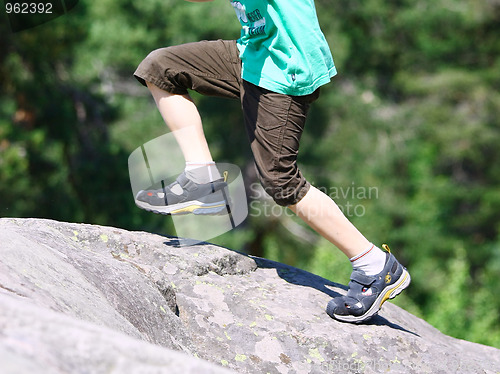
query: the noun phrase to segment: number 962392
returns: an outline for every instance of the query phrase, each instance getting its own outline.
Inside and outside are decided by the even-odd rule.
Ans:
[[[33,2],[32,3],[26,2],[16,3],[6,2],[5,9],[7,14],[52,14],[53,3],[48,2],[47,3]]]

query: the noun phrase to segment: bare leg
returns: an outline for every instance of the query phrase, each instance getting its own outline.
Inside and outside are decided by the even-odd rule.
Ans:
[[[201,162],[199,161],[209,162],[213,161],[203,130],[201,118],[195,105],[189,95],[175,95],[161,89],[149,82],[146,82],[149,89],[165,122],[174,135],[180,147],[186,162]]]
[[[370,247],[370,243],[345,216],[335,202],[325,194],[312,186],[307,194],[295,205],[288,207],[293,211],[305,222],[317,232],[336,246],[346,255],[351,258],[361,253]]]

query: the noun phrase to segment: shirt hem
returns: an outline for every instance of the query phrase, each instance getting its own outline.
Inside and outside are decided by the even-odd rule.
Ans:
[[[294,96],[303,96],[308,95],[316,91],[320,87],[327,84],[332,80],[330,79],[338,73],[334,67],[327,75],[319,78],[315,80],[315,82],[310,85],[301,87],[296,87],[284,85],[272,80],[269,80],[262,77],[246,76],[242,70],[242,79],[243,79],[255,85],[277,93],[279,93]]]

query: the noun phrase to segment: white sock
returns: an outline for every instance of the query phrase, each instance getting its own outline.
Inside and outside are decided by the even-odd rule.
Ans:
[[[372,244],[371,244],[369,248],[363,252],[351,258],[350,260],[353,267],[355,269],[363,271],[367,275],[375,275],[380,273],[383,269],[385,265],[386,259],[386,254],[379,248]]]
[[[188,178],[193,181],[199,184],[206,184],[221,178],[220,174],[216,166],[215,162],[186,162],[185,173]]]

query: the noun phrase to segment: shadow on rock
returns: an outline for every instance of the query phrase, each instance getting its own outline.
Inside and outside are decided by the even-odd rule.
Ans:
[[[277,262],[261,258],[252,257],[259,268],[271,268],[276,269],[277,274],[284,280],[289,283],[300,286],[311,287],[333,298],[343,295],[331,288],[341,289],[347,292],[347,286],[332,282],[315,274]],[[379,315],[376,315],[369,320],[363,323],[364,325],[385,326],[418,336],[419,335],[395,323],[394,323]]]

